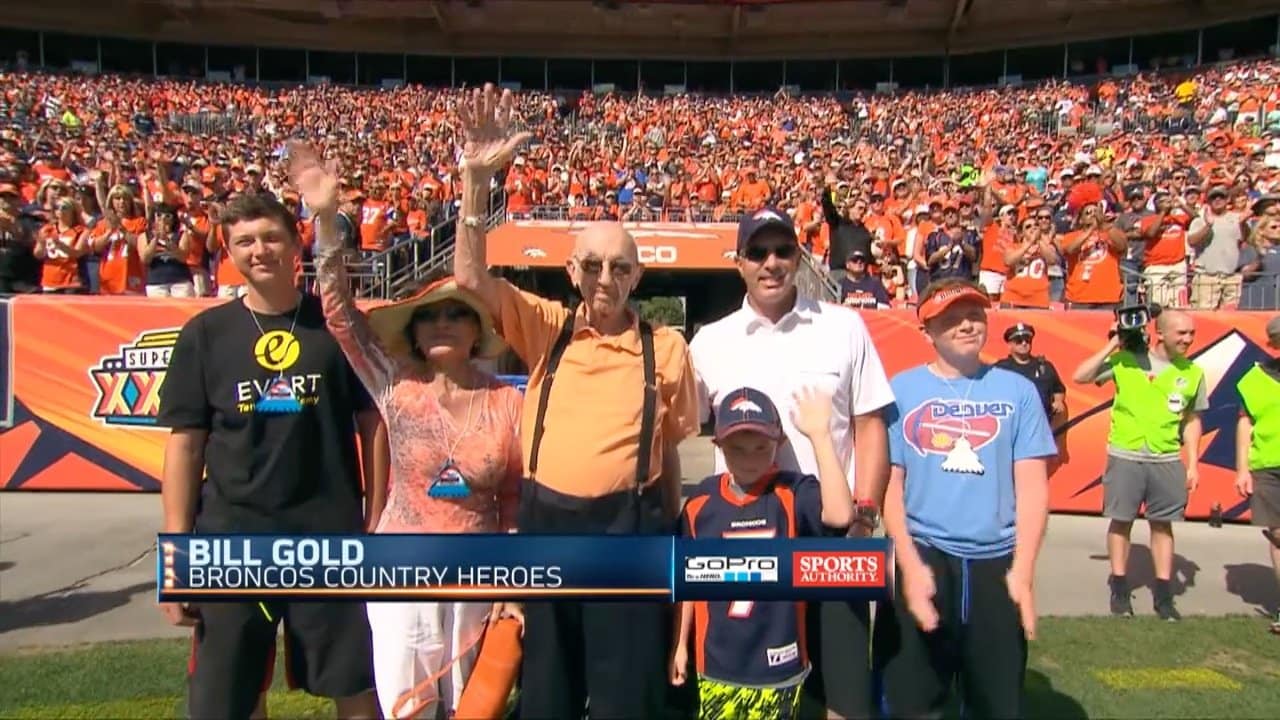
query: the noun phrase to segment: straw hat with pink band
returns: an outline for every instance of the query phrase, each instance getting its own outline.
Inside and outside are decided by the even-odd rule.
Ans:
[[[491,314],[479,297],[458,286],[454,278],[450,276],[430,284],[411,297],[404,300],[374,308],[368,312],[369,325],[389,354],[401,357],[415,357],[411,342],[412,326],[420,310],[428,306],[452,300],[462,303],[475,312],[480,324],[480,337],[474,356],[482,358],[491,358],[500,355],[507,346],[496,331]]]

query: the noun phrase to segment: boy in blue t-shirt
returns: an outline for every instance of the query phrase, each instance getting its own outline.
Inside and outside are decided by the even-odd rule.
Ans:
[[[962,691],[965,711],[976,717],[1011,718],[1022,717],[1022,686],[1027,656],[1027,638],[1034,635],[1034,570],[1048,516],[1047,461],[1058,453],[1035,387],[1023,376],[983,363],[980,354],[987,340],[987,293],[968,280],[952,279],[934,282],[924,293],[917,312],[937,356],[933,362],[902,372],[890,380],[896,402],[888,414],[891,472],[883,512],[885,531],[892,540],[899,572],[892,612],[882,606],[876,618],[873,639],[874,664],[883,682],[883,714],[892,717],[941,717],[953,683]]]
[[[685,504],[681,518],[682,534],[687,537],[738,538],[786,538],[824,535],[824,528],[845,529],[853,522],[854,506],[831,434],[832,399],[811,391],[802,391],[796,398],[793,422],[813,446],[820,478],[779,469],[774,461],[779,446],[785,441],[779,411],[767,395],[750,387],[727,393],[716,414],[715,441],[723,453],[728,473],[705,478]],[[670,681],[677,686],[684,684],[691,631],[696,628],[699,718],[721,720],[754,718],[787,719],[795,716],[802,684],[811,667],[804,646],[804,602],[699,601],[681,603],[670,667]]]

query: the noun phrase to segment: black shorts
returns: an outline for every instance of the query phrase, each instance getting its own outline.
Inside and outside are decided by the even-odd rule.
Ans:
[[[881,603],[873,627],[873,663],[881,683],[881,712],[887,717],[942,717],[954,682],[962,695],[962,716],[989,718],[1018,718],[1023,716],[1023,686],[1027,657],[1027,645],[1019,614],[1009,596],[1005,576],[1011,565],[1013,555],[981,560],[967,560],[917,545],[922,557],[934,573],[936,592],[934,600],[941,621],[933,633],[923,633],[910,614],[901,596],[901,584],[897,586],[892,610]]]
[[[205,603],[197,606],[201,619],[195,630],[193,654],[190,664],[189,717],[241,719],[250,715],[261,692],[269,686],[274,658],[278,623],[284,621],[286,662],[291,687],[319,696],[337,699],[358,695],[374,688],[370,632],[364,603],[349,602],[312,602],[308,603],[269,603],[270,620],[257,603]]]

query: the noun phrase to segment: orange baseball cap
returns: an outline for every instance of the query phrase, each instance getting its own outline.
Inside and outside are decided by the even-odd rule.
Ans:
[[[979,303],[985,308],[991,308],[991,302],[987,294],[969,285],[961,285],[954,288],[948,288],[935,293],[918,306],[918,317],[922,323],[934,318],[941,314],[954,303],[966,300],[971,300]]]

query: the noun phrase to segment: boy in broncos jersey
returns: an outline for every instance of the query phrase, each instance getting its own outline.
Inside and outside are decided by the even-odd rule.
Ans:
[[[853,521],[853,504],[831,434],[832,404],[830,398],[808,389],[797,394],[792,421],[813,446],[820,478],[777,469],[775,455],[784,438],[779,411],[767,395],[750,387],[727,393],[716,414],[715,441],[723,452],[728,473],[704,479],[683,508],[681,528],[686,537],[749,538],[787,538],[824,535],[824,528],[846,529]],[[801,686],[811,667],[805,649],[804,602],[704,602],[682,602],[670,667],[671,682],[678,686],[685,683],[690,632],[696,629],[699,719],[795,718]]]

